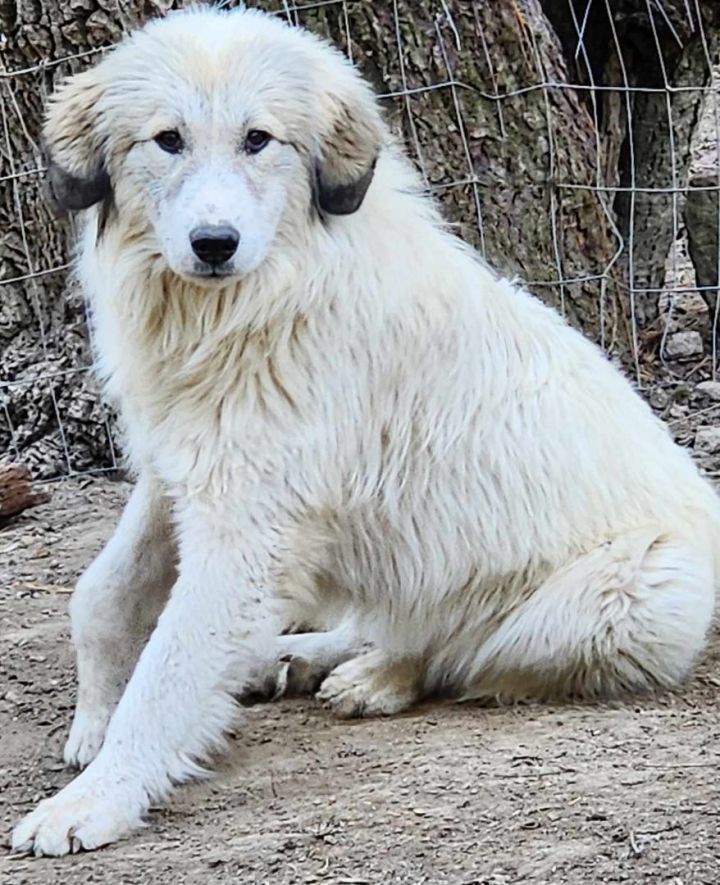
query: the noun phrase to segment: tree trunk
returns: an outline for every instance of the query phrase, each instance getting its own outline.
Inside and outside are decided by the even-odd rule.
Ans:
[[[91,63],[99,54],[93,51],[117,41],[141,17],[161,13],[169,4],[160,0],[80,0],[66,4],[1,0],[0,5],[0,34],[3,41],[0,74],[0,108],[4,146],[0,159],[0,450],[23,460],[40,477],[113,466],[114,456],[107,417],[88,369],[91,359],[85,313],[81,295],[65,281],[71,235],[70,225],[55,219],[43,195],[38,139],[45,99],[62,77]]]
[[[616,133],[625,131],[625,112],[615,95],[568,88],[578,80],[567,0],[390,0],[309,5],[300,2],[291,19],[329,37],[354,59],[385,99],[388,121],[407,143],[429,186],[444,204],[446,215],[500,272],[520,277],[543,299],[564,311],[572,322],[622,357],[630,355],[632,338],[627,317],[627,272],[617,260],[630,218],[615,187],[627,184],[627,153]],[[82,0],[64,5],[0,0],[0,31],[6,38],[2,63],[17,74],[1,79],[6,144],[0,175],[1,276],[6,282],[0,304],[0,449],[12,447],[43,476],[113,465],[107,422],[86,368],[91,360],[79,293],[65,290],[65,265],[69,231],[50,215],[41,194],[37,140],[44,98],[63,74],[89,64],[96,53],[55,65],[44,62],[95,50],[114,42],[136,21],[179,4],[160,0]],[[654,288],[667,251],[668,223],[656,219],[651,198],[635,197],[634,287]],[[667,156],[644,122],[634,137],[636,185],[655,182],[667,171]],[[676,178],[681,181],[696,105],[675,94]],[[618,82],[618,60],[599,26],[586,72]],[[619,39],[628,39],[641,26],[629,0],[617,0]],[[687,48],[672,52],[671,77],[700,76]],[[659,119],[664,93],[636,104],[635,122]],[[291,3],[269,0],[250,4],[281,13]],[[582,16],[588,0],[573,0]],[[589,4],[592,16],[606,4]],[[686,5],[662,0],[666,8]]]
[[[720,196],[718,176],[705,175],[694,178],[686,201],[684,219],[688,237],[689,254],[695,269],[698,288],[707,304],[712,326],[716,327],[720,326],[720,312],[718,302],[718,293],[720,289]]]
[[[665,281],[665,261],[681,227],[691,161],[691,142],[703,104],[704,90],[709,87],[719,51],[720,2],[690,3],[685,0],[663,0],[660,5],[641,0],[617,0],[610,4],[573,0],[544,0],[543,6],[561,38],[566,58],[573,64],[575,81],[604,90],[589,94],[597,104],[602,143],[605,147],[604,184],[619,186],[614,203],[618,226],[626,245],[622,270],[631,299],[631,312],[641,331],[641,336],[655,341],[660,297]]]

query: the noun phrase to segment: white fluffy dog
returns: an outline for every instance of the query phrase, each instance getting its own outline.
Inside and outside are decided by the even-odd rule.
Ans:
[[[194,774],[233,720],[235,695],[276,661],[301,662],[302,684],[322,680],[319,697],[341,716],[395,713],[425,695],[526,698],[587,696],[678,684],[701,651],[712,615],[720,552],[720,508],[715,494],[630,386],[593,345],[531,296],[496,277],[469,248],[448,233],[410,165],[390,139],[369,88],[342,55],[311,35],[258,12],[202,10],[169,15],[130,37],[92,69],[70,79],[51,101],[45,131],[51,191],[68,210],[86,210],[78,266],[96,326],[99,373],[122,415],[130,461],[140,477],[113,539],[81,578],[70,606],[79,677],[78,703],[64,758],[86,771],[17,824],[14,849],[55,856],[112,842],[139,825],[149,805]],[[311,624],[322,632],[280,636],[289,619]]]

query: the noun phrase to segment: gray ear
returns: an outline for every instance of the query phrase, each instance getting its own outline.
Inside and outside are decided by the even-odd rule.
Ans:
[[[377,157],[374,157],[370,166],[359,178],[341,183],[334,184],[323,179],[321,168],[317,168],[317,181],[316,198],[318,206],[321,210],[330,214],[341,215],[353,214],[361,205],[372,180],[374,173]]]
[[[47,170],[46,183],[49,196],[60,210],[73,212],[85,209],[107,198],[112,192],[111,181],[104,163],[105,144],[100,132],[99,103],[104,91],[104,82],[97,66],[68,78],[52,96],[48,105],[42,136],[42,149]]]
[[[110,177],[101,165],[94,173],[87,177],[79,177],[68,172],[55,162],[47,149],[45,150],[46,178],[47,190],[50,198],[62,211],[71,212],[83,210],[107,198],[112,192]]]
[[[331,105],[333,111],[331,125],[321,144],[320,156],[316,164],[315,201],[318,208],[323,212],[336,215],[347,215],[356,212],[360,207],[371,184],[383,137],[383,127],[375,101],[369,90],[358,90],[357,99],[351,107],[347,101],[334,101]]]

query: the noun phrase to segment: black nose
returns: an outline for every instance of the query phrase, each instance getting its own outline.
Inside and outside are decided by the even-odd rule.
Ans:
[[[236,250],[240,239],[238,231],[230,225],[208,225],[197,227],[190,232],[190,240],[193,251],[201,260],[212,266],[219,266],[231,258]]]

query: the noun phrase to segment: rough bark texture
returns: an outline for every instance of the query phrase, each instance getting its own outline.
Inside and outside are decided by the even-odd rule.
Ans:
[[[626,284],[633,295],[632,313],[642,332],[653,338],[651,326],[658,318],[658,306],[665,276],[665,261],[673,241],[678,237],[690,167],[691,142],[702,107],[703,90],[709,86],[719,50],[720,2],[689,3],[685,0],[664,0],[660,3],[649,3],[645,0],[615,0],[611,3],[589,3],[585,0],[544,0],[543,5],[560,36],[566,57],[573,62],[574,82],[617,89],[586,94],[595,105],[605,158],[602,180],[607,187],[619,186],[614,202],[618,225],[626,246],[622,267]],[[626,94],[627,86],[639,91]],[[578,30],[583,36],[579,50]]]
[[[688,238],[688,250],[695,269],[697,285],[708,306],[712,322],[717,326],[720,322],[720,312],[718,308],[718,301],[720,261],[720,199],[717,176],[700,176],[691,180],[692,189],[688,193],[684,211],[684,220]]]
[[[629,354],[631,337],[627,316],[627,269],[615,261],[621,242],[614,217],[627,237],[627,210],[597,184],[627,182],[626,109],[615,93],[594,94],[568,87],[583,78],[618,80],[618,58],[600,18],[587,24],[586,44],[595,48],[582,73],[573,60],[577,35],[566,0],[487,0],[406,0],[378,3],[348,1],[291,12],[294,20],[330,37],[353,57],[386,100],[388,120],[406,140],[429,184],[445,205],[446,214],[499,270],[525,280],[540,297],[564,310],[572,322],[622,356]],[[106,419],[87,369],[90,357],[82,304],[77,291],[66,291],[64,270],[26,279],[26,275],[65,265],[69,231],[52,218],[41,197],[37,141],[43,100],[61,75],[91,63],[93,54],[58,65],[41,66],[47,61],[111,44],[135,22],[182,3],[159,0],[75,0],[68,4],[42,4],[36,0],[0,0],[0,31],[6,38],[2,64],[17,75],[0,79],[6,141],[0,174],[0,279],[7,280],[0,303],[0,449],[12,446],[46,476],[113,464]],[[636,101],[636,184],[667,180],[665,93],[661,93],[648,108]],[[656,203],[641,196],[635,204],[635,286],[652,286],[662,272],[669,237],[665,213],[659,223]],[[630,36],[643,30],[644,2],[613,2],[623,54],[647,63],[647,45]],[[697,108],[697,93],[673,94],[677,134],[676,167],[680,179]],[[672,76],[697,83],[703,70],[689,41],[681,52],[661,44],[671,54]],[[282,13],[283,0],[249,3]],[[663,1],[673,15],[684,3]],[[572,0],[583,16],[587,0]],[[631,85],[641,82],[641,75],[630,74]],[[606,5],[593,3],[592,16]]]
[[[88,369],[91,359],[85,315],[81,294],[66,285],[65,267],[72,237],[70,227],[54,218],[43,196],[38,140],[45,98],[64,75],[83,68],[98,56],[94,53],[56,65],[53,61],[113,44],[140,18],[162,13],[169,5],[161,0],[72,0],[68,3],[42,3],[35,0],[5,0],[0,3],[0,35],[3,42],[0,63],[0,95],[2,119],[0,167],[0,429],[0,452],[7,451],[31,465],[36,473],[49,476],[95,468],[109,468],[114,461],[106,414]]]

